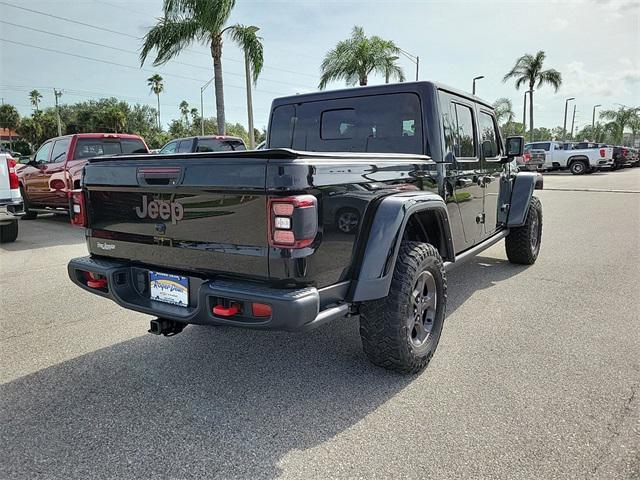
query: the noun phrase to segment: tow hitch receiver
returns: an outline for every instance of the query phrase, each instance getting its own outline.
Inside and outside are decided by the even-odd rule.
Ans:
[[[156,319],[150,321],[150,328],[148,332],[156,335],[173,336],[181,333],[184,328],[186,324],[165,319]]]

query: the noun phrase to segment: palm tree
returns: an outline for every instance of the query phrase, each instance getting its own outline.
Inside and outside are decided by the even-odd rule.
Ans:
[[[240,25],[225,26],[235,4],[235,0],[164,0],[164,15],[158,22],[145,36],[140,57],[142,65],[151,51],[156,50],[154,65],[162,65],[178,55],[182,50],[195,41],[205,43],[210,49],[213,61],[218,134],[225,134],[225,116],[222,65],[223,36],[228,33],[235,42],[239,38],[236,34],[239,30],[247,28]],[[263,62],[261,42],[257,37],[254,41],[241,44],[242,48],[251,47],[250,51],[244,50],[251,64],[254,78],[258,77]]]
[[[512,103],[510,99],[503,97],[497,99],[493,104],[493,106],[498,123],[502,124],[504,119],[507,123],[513,121],[515,116]]]
[[[42,96],[38,90],[34,89],[29,93],[29,97],[31,104],[35,107],[35,111],[37,112],[40,110],[38,109],[40,100],[42,100]]]
[[[160,110],[160,101],[159,97],[160,93],[164,90],[163,78],[159,74],[155,74],[147,79],[147,83],[151,88],[151,92],[157,96],[157,119],[158,129],[161,129]]]
[[[245,64],[245,75],[247,99],[249,145],[251,149],[255,148],[255,142],[251,85],[253,79],[254,86],[257,81],[258,75],[263,65],[263,53],[262,38],[256,35],[259,28],[254,26],[249,26],[237,25],[235,29],[231,32],[231,38],[244,50]],[[252,65],[254,67],[252,75]]]
[[[362,27],[354,26],[351,37],[338,43],[335,48],[327,52],[321,66],[321,76],[319,88],[323,90],[330,81],[345,80],[348,85],[353,85],[357,83],[362,86],[367,85],[369,74],[374,73],[384,75],[386,80],[393,77],[402,82],[405,78],[403,69],[396,64],[400,50],[393,41],[383,39],[377,36],[367,38]]]
[[[189,125],[189,121],[188,117],[189,113],[189,105],[186,100],[183,100],[179,105],[179,109],[184,119],[186,127],[190,126]]]
[[[631,126],[634,118],[640,112],[640,108],[635,108],[619,107],[618,110],[605,110],[599,113],[601,118],[611,121],[604,127],[610,132],[613,142],[617,144],[621,144],[623,140],[624,130],[627,126]]]
[[[562,83],[561,73],[554,69],[543,70],[543,66],[546,55],[544,51],[538,51],[535,56],[530,54],[526,54],[519,58],[513,68],[503,77],[503,83],[512,78],[516,80],[515,87],[519,90],[522,85],[528,84],[530,93],[530,100],[529,104],[530,112],[530,140],[533,141],[533,133],[534,129],[533,116],[533,95],[534,87],[539,88],[545,84],[550,84],[557,92]]]

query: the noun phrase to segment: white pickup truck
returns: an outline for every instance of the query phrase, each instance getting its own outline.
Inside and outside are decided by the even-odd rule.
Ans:
[[[614,165],[613,156],[613,148],[609,147],[605,147],[597,149],[574,149],[571,143],[565,143],[557,141],[542,141],[540,142],[533,142],[525,145],[525,151],[536,149],[545,151],[545,162],[543,167],[545,170],[568,169],[572,174],[579,175],[596,171],[602,168],[610,168]]]
[[[0,243],[14,242],[18,235],[18,217],[24,213],[23,204],[20,192],[18,177],[15,170],[16,162],[9,152],[7,153],[0,150]]]

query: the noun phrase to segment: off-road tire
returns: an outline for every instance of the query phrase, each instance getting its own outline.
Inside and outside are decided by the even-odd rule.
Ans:
[[[577,160],[573,162],[572,162],[569,168],[570,172],[575,175],[581,175],[585,173],[589,170],[589,165],[583,160]]]
[[[18,221],[16,220],[8,224],[4,225],[0,225],[0,243],[8,243],[13,242],[17,239],[18,233]]]
[[[534,264],[539,254],[542,232],[543,219],[541,203],[537,197],[532,196],[526,220],[524,225],[519,227],[511,228],[509,233],[505,239],[506,253],[508,258],[511,263],[530,265]],[[532,241],[535,237],[535,243]]]
[[[20,192],[22,197],[24,209],[24,215],[20,218],[26,220],[31,220],[36,218],[38,214],[38,212],[31,211],[29,208],[29,203],[22,186],[20,186]]]
[[[397,259],[389,292],[387,297],[367,302],[361,305],[360,314],[360,332],[364,353],[373,364],[391,370],[403,373],[418,373],[427,366],[437,347],[445,318],[447,286],[443,262],[436,248],[429,244],[417,242],[403,241]],[[435,307],[424,314],[431,317],[428,322],[431,329],[420,346],[412,338],[413,329],[409,325],[417,319],[414,308],[413,296],[417,281],[424,277],[423,272],[432,279],[435,296]],[[429,295],[424,295],[426,304]]]

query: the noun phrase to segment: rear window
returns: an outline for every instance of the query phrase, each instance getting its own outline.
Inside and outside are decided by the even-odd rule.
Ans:
[[[295,105],[284,105],[274,109],[271,121],[269,144],[269,148],[290,148],[309,151],[337,151],[391,153],[409,153],[420,154],[424,153],[421,108],[418,96],[412,93],[393,94],[334,99],[303,103]]]
[[[196,152],[234,151],[246,150],[246,147],[243,142],[239,140],[229,139],[228,140],[222,139],[199,139],[197,145]]]
[[[149,153],[144,143],[139,139],[87,138],[80,138],[77,142],[75,150],[74,159],[80,159],[103,155],[126,154]]]

